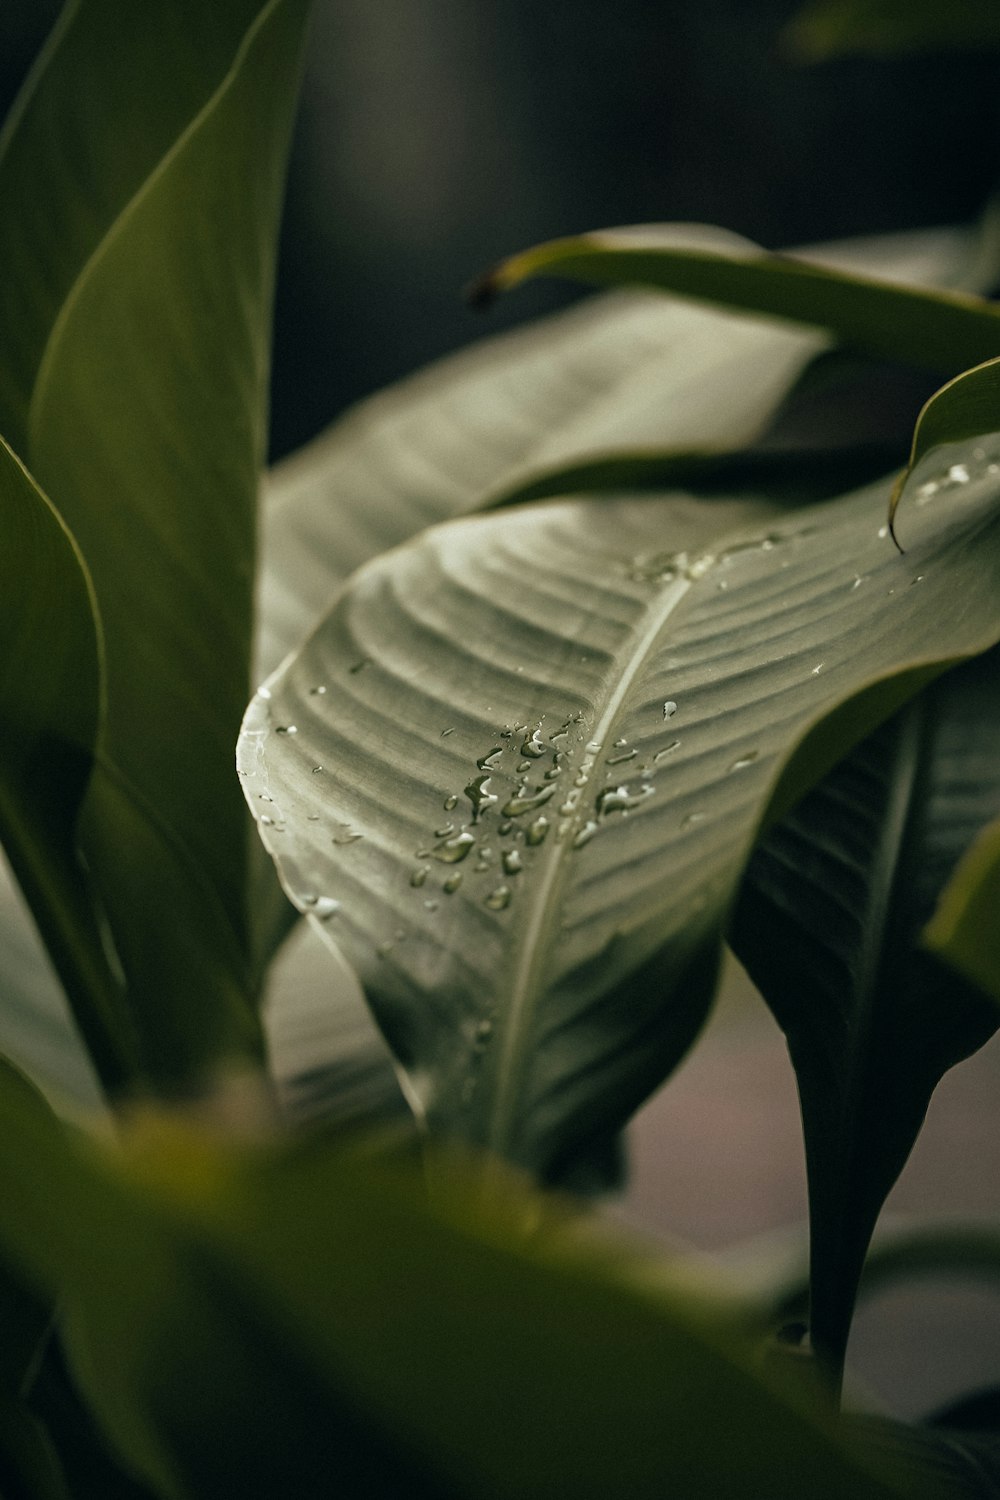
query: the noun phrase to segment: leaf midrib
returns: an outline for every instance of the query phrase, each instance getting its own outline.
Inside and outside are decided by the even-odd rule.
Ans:
[[[505,1002],[504,1023],[493,1074],[497,1081],[492,1097],[486,1144],[499,1154],[508,1154],[517,1117],[517,1106],[523,1083],[523,1057],[536,1007],[544,992],[541,982],[550,957],[553,914],[557,912],[574,853],[571,839],[549,845],[549,856],[542,869],[537,894],[519,951],[517,969]],[[619,711],[661,637],[666,624],[697,582],[681,573],[647,606],[645,624],[637,641],[634,628],[610,664],[606,678],[614,685],[600,718],[588,732],[589,739],[604,746]],[[598,752],[583,788],[581,803],[597,778],[604,775],[605,763]]]

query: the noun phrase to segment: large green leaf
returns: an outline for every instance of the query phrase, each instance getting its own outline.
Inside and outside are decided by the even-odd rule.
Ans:
[[[0,429],[20,453],[26,451],[28,408],[42,357],[62,307],[88,263],[121,214],[230,70],[235,49],[261,7],[260,0],[216,0],[209,6],[190,0],[123,6],[119,0],[68,0],[58,23],[30,75],[0,135],[0,192],[9,207],[0,224],[0,321],[4,331],[4,356],[0,373]]]
[[[967,441],[996,431],[1000,408],[1000,359],[988,361],[954,378],[931,397],[919,413],[913,436],[908,464],[894,486],[889,505],[889,523],[894,535],[895,514],[910,477],[924,456],[947,444]],[[929,492],[924,490],[919,498],[926,500]],[[959,465],[957,471],[959,478],[963,469]]]
[[[567,494],[584,484],[624,484],[663,474],[667,457],[675,453],[715,454],[741,448],[760,436],[805,365],[826,345],[822,335],[668,301],[657,294],[612,294],[479,344],[362,403],[269,476],[263,519],[258,675],[261,679],[297,646],[328,606],[334,592],[357,566],[430,524],[489,507],[512,495]],[[932,231],[817,246],[801,253],[824,263],[900,281],[982,289],[996,274],[996,247],[990,226],[983,232]],[[723,231],[697,230],[699,243],[747,252],[749,243]]]
[[[0,514],[5,535],[0,564],[0,716],[4,728],[0,763],[0,834],[14,871],[39,924],[98,1071],[107,1085],[120,1087],[133,1077],[136,1061],[134,1040],[118,985],[105,956],[89,889],[76,850],[76,821],[87,786],[100,719],[103,678],[100,632],[90,580],[73,537],[18,459],[0,439]]]
[[[1000,1003],[1000,935],[996,915],[1000,901],[1000,823],[998,819],[984,831],[963,859],[943,894],[939,905],[923,936],[930,949],[939,954],[985,993]]]
[[[107,703],[101,758],[85,820],[85,844],[135,996],[166,1019],[181,993],[213,1023],[199,1030],[179,1023],[169,1056],[152,1036],[144,1061],[168,1085],[191,1080],[221,1055],[255,1053],[260,1045],[250,1003],[252,980],[248,923],[248,829],[230,773],[232,747],[249,674],[256,496],[264,439],[264,406],[276,226],[306,0],[271,0],[233,31],[235,9],[226,7],[226,21],[199,25],[176,59],[180,72],[203,30],[212,31],[217,62],[228,36],[228,59],[202,104],[192,81],[184,126],[106,227],[61,304],[38,364],[27,421],[29,460],[73,529],[91,571],[106,633]],[[144,841],[143,881],[109,832],[108,807],[125,839],[129,824]],[[170,965],[133,961],[133,954],[170,953],[180,929],[186,935],[187,963],[182,986]],[[53,59],[77,71],[91,54],[92,38],[74,52],[72,30]],[[176,903],[192,869],[200,870],[210,899]],[[173,34],[172,23],[148,20],[144,57]],[[121,189],[129,174],[105,165],[104,174]],[[35,98],[55,85],[43,74]],[[157,64],[169,74],[174,58],[166,53]]]
[[[877,522],[885,487],[753,525],[754,507],[669,499],[553,505],[445,526],[359,571],[317,633],[250,707],[239,751],[245,791],[290,895],[344,946],[433,1126],[468,1136],[546,1174],[627,1115],[677,1060],[705,1016],[720,925],[767,804],[786,806],[944,661],[988,647],[1000,633],[996,602],[998,487],[985,461],[969,483],[914,513],[911,551],[900,559]]]
[[[826,1500],[872,1500],[901,1492],[846,1449],[828,1411],[760,1376],[747,1319],[731,1314],[695,1266],[651,1264],[625,1244],[602,1244],[582,1222],[512,1183],[497,1179],[487,1200],[468,1164],[437,1164],[430,1201],[420,1170],[327,1144],[299,1152],[234,1150],[174,1120],[145,1120],[117,1154],[99,1159],[74,1147],[14,1078],[0,1078],[0,1189],[10,1210],[0,1222],[0,1245],[62,1299],[65,1343],[77,1378],[118,1446],[164,1497],[312,1496],[541,1497],[562,1489],[586,1500],[617,1492],[651,1499],[672,1488],[694,1500],[733,1500],[752,1492],[795,1500],[805,1490]]]
[[[995,357],[1000,349],[1000,307],[965,293],[884,284],[866,275],[808,263],[794,255],[768,253],[758,249],[705,247],[673,226],[649,225],[605,230],[548,242],[506,259],[486,274],[472,290],[473,301],[484,305],[499,293],[537,276],[555,276],[600,285],[644,285],[701,300],[829,329],[843,344],[862,353],[953,374]]]
[[[1000,810],[1000,773],[996,753],[1000,724],[1000,653],[996,649],[942,677],[861,745],[767,835],[748,866],[730,935],[732,945],[767,1000],[787,1037],[798,1080],[809,1176],[812,1261],[811,1323],[814,1343],[839,1363],[844,1355],[858,1278],[878,1213],[916,1138],[932,1091],[945,1071],[985,1042],[1000,1023],[996,1008],[919,946],[919,935],[958,859],[983,825]]]

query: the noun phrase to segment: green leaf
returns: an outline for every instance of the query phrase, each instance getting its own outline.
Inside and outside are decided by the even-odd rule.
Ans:
[[[90,579],[73,537],[13,452],[0,439],[0,505],[5,539],[0,560],[0,718],[5,730],[0,763],[0,833],[13,869],[39,926],[104,1084],[120,1087],[135,1074],[134,1039],[118,984],[105,956],[88,885],[77,856],[75,827],[91,770],[93,748],[99,729],[103,675],[100,633]]]
[[[945,890],[924,935],[927,946],[993,999],[1000,1002],[1000,934],[997,929],[996,914],[1000,900],[1000,821],[996,821],[982,833],[965,856]]]
[[[798,60],[810,63],[855,56],[891,57],[908,52],[937,52],[948,49],[991,50],[1000,46],[1000,18],[993,0],[951,0],[944,6],[937,0],[813,0],[794,17],[781,38],[787,49]]]
[[[889,503],[889,526],[893,530],[898,506],[906,491],[907,484],[922,459],[946,444],[967,442],[995,431],[1000,410],[1000,359],[989,361],[965,372],[949,382],[931,397],[919,414],[913,436],[910,456],[906,468],[896,481]],[[931,481],[915,491],[918,503],[933,499],[938,481]]]
[[[737,451],[760,437],[803,369],[826,344],[822,335],[670,301],[635,291],[608,295],[449,357],[358,406],[270,474],[262,517],[262,575],[257,672],[261,681],[304,637],[328,607],[333,594],[355,568],[431,524],[518,499],[638,482],[685,483],[717,473],[718,453]],[[876,237],[802,252],[847,268],[917,283],[984,285],[995,276],[996,249],[989,226],[977,235],[951,230]],[[712,245],[747,249],[747,242],[722,230],[698,231]],[[681,454],[682,476],[670,465]]]
[[[64,1337],[75,1374],[120,1448],[165,1496],[300,1496],[402,1494],[433,1497],[543,1497],[557,1485],[585,1500],[615,1492],[653,1499],[667,1486],[695,1500],[736,1500],[750,1492],[797,1500],[805,1486],[822,1500],[887,1497],[899,1491],[843,1445],[829,1410],[762,1377],[748,1321],[729,1312],[695,1266],[654,1266],[626,1245],[601,1243],[595,1231],[514,1183],[495,1177],[488,1200],[470,1163],[436,1163],[432,1197],[417,1167],[319,1143],[298,1152],[235,1151],[178,1120],[146,1118],[114,1155],[80,1151],[5,1077],[0,1092],[0,1192],[17,1212],[0,1220],[0,1244],[58,1289],[65,1309]]]
[[[771,254],[752,247],[726,250],[702,244],[682,226],[651,226],[605,230],[548,242],[507,259],[485,275],[470,293],[474,302],[483,306],[499,293],[535,276],[555,276],[601,285],[640,284],[701,300],[829,329],[843,344],[862,353],[953,374],[996,356],[1000,350],[1000,308],[980,298],[953,291],[934,291],[880,282],[872,277],[812,264],[788,254]]]
[[[104,230],[61,304],[38,365],[27,422],[30,461],[75,533],[91,572],[106,634],[107,710],[85,834],[85,847],[135,994],[149,1013],[178,1006],[180,994],[214,1020],[200,1031],[187,1028],[189,1083],[227,1055],[258,1054],[261,1045],[252,1012],[248,828],[231,775],[232,746],[249,675],[256,497],[263,444],[274,244],[306,0],[270,0],[231,35],[234,10],[226,6],[214,53],[218,62],[224,33],[230,50],[213,89]],[[100,826],[96,804],[120,806],[123,785],[135,802],[128,821],[142,827],[147,860],[141,887],[135,886],[133,864]],[[189,941],[182,993],[172,966],[132,964],[132,953],[169,952],[182,925]],[[193,868],[200,868],[210,899],[178,906],[176,899]],[[82,67],[90,51],[73,52],[73,33],[66,35],[65,69]],[[165,73],[185,66],[188,44],[159,62]],[[163,1059],[168,1087],[178,1084],[176,1054]],[[149,22],[146,48],[174,32]],[[159,1052],[155,1035],[145,1050],[154,1075]]]
[[[229,71],[240,40],[261,7],[260,0],[215,0],[209,7],[190,0],[122,6],[118,0],[69,0],[6,122],[0,140],[0,194],[11,209],[0,222],[0,321],[4,331],[4,357],[0,371],[0,429],[22,455],[26,449],[28,410],[44,352],[66,299],[116,221]]]
[[[987,1041],[1000,1023],[996,1009],[919,945],[920,933],[956,863],[984,823],[1000,811],[1000,776],[995,751],[1000,724],[1000,652],[994,650],[942,677],[857,748],[767,834],[749,863],[729,936],[731,943],[786,1034],[798,1080],[809,1177],[812,1260],[811,1321],[812,1342],[840,1366],[862,1265],[877,1216],[917,1137],[932,1091],[946,1070]]]
[[[709,1001],[721,924],[764,811],[775,816],[947,660],[984,649],[1000,635],[995,586],[996,484],[985,465],[949,504],[921,510],[913,550],[901,560],[877,524],[878,488],[774,520],[762,505],[655,498],[548,506],[447,525],[359,571],[302,652],[274,677],[249,711],[238,756],[246,793],[290,896],[342,945],[434,1128],[466,1136],[546,1175],[625,1117],[671,1068],[699,1028]]]

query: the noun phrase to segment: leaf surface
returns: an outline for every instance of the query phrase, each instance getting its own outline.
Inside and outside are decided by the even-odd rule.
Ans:
[[[428,526],[511,498],[573,493],[580,487],[625,485],[649,477],[668,483],[663,466],[673,453],[701,453],[703,474],[710,454],[739,450],[757,439],[806,365],[826,346],[825,336],[632,291],[608,295],[521,329],[482,341],[362,403],[269,475],[264,507],[257,671],[260,681],[303,639],[354,568]],[[988,235],[945,230],[879,237],[803,251],[829,264],[917,283],[982,286],[995,275],[996,248]],[[699,229],[700,242],[747,251],[749,243],[722,230]]]
[[[800,61],[817,62],[853,56],[891,57],[908,52],[939,52],[946,49],[988,50],[1000,47],[1000,19],[992,0],[953,0],[945,7],[933,0],[812,0],[793,19],[782,36],[787,48]]]
[[[747,867],[729,939],[786,1034],[799,1085],[809,1180],[812,1257],[811,1325],[814,1343],[841,1361],[864,1257],[878,1214],[917,1137],[931,1093],[945,1071],[987,1041],[1000,1022],[995,1008],[919,945],[920,933],[959,857],[1000,807],[996,746],[1000,725],[1000,655],[996,649],[940,678],[855,749],[766,836]]]
[[[695,1266],[651,1264],[625,1244],[608,1243],[517,1183],[496,1179],[488,1202],[469,1163],[437,1163],[433,1197],[417,1168],[326,1143],[297,1151],[235,1149],[177,1119],[145,1117],[114,1155],[76,1147],[9,1076],[0,1087],[0,1190],[15,1212],[0,1220],[0,1246],[62,1297],[65,1342],[76,1376],[119,1448],[165,1496],[311,1496],[388,1494],[540,1500],[560,1484],[586,1500],[619,1490],[652,1500],[667,1484],[695,1500],[738,1500],[748,1489],[790,1500],[807,1488],[823,1500],[886,1499],[899,1491],[842,1444],[829,1412],[761,1377],[747,1320],[729,1313]]]
[[[547,506],[444,526],[360,571],[305,648],[258,696],[246,719],[239,757],[246,793],[290,895],[342,944],[433,1125],[489,1146],[545,1175],[626,1116],[674,1065],[700,1025],[709,1001],[720,927],[760,818],[787,805],[943,662],[987,647],[1000,633],[994,598],[996,484],[986,466],[947,503],[921,510],[913,549],[901,560],[877,524],[878,488],[774,520],[763,506],[654,499]]]
[[[862,353],[953,374],[995,357],[1000,349],[1000,309],[990,302],[960,292],[907,287],[809,262],[790,254],[770,254],[758,249],[701,247],[676,227],[654,225],[605,230],[544,243],[507,259],[485,275],[472,291],[473,300],[485,304],[496,295],[536,276],[556,276],[598,285],[641,285],[780,319],[829,329],[843,344]]]
[[[154,1075],[162,1059],[169,1086],[193,1079],[227,1054],[254,1055],[261,1046],[252,1012],[248,829],[231,774],[232,746],[249,675],[257,486],[262,457],[275,233],[305,12],[305,0],[271,0],[229,35],[238,7],[224,6],[222,22],[203,21],[191,43],[206,30],[229,38],[229,58],[214,87],[108,225],[76,278],[49,333],[32,391],[27,427],[31,462],[73,529],[91,572],[106,633],[107,705],[97,772],[85,822],[87,852],[136,995],[165,1016],[184,999],[214,1021],[200,1029],[184,1028],[189,1055],[166,1057],[152,1038],[145,1058]],[[137,887],[132,864],[108,835],[108,808],[143,834],[145,878]],[[171,966],[133,961],[133,954],[170,953],[179,930],[186,934],[188,961],[181,991]],[[176,904],[194,869],[201,871],[210,899]],[[159,31],[148,21],[146,52]],[[87,52],[64,59],[78,68]]]
[[[910,478],[922,459],[936,449],[951,443],[965,443],[995,431],[1000,411],[1000,359],[988,361],[956,377],[937,392],[926,402],[917,419],[907,466],[894,485],[889,507],[889,525],[893,527],[898,506],[905,493]],[[917,498],[925,502],[934,496],[936,479],[919,489]],[[961,477],[963,466],[959,463],[953,476]]]

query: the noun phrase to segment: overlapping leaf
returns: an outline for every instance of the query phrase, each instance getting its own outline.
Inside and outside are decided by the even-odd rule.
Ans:
[[[793,19],[783,35],[787,47],[800,61],[815,62],[858,55],[883,57],[910,52],[940,52],[947,49],[972,50],[994,50],[1000,47],[1000,20],[992,0],[952,0],[946,7],[935,0],[811,0]]]
[[[621,1122],[685,1049],[707,1009],[718,931],[754,833],[781,775],[779,803],[785,806],[943,661],[986,648],[1000,633],[995,603],[997,484],[984,461],[979,475],[914,516],[911,551],[901,560],[877,524],[881,489],[753,525],[728,536],[735,510],[675,500],[565,504],[446,526],[360,571],[311,641],[253,705],[240,747],[246,792],[290,893],[342,942],[431,1120],[548,1173],[600,1131]]]
[[[491,338],[366,401],[271,474],[263,514],[263,565],[257,669],[260,680],[297,646],[328,606],[334,592],[357,566],[431,524],[482,509],[512,494],[567,494],[584,484],[625,484],[660,472],[671,454],[737,450],[757,439],[806,364],[826,345],[823,335],[689,306],[636,291],[601,298],[518,331]],[[947,230],[878,237],[803,250],[802,255],[874,278],[980,289],[996,275],[996,246],[990,233]],[[697,243],[750,254],[749,243],[724,231],[697,229]]]
[[[136,999],[162,1024],[147,1037],[144,1062],[170,1086],[196,1076],[221,1055],[260,1050],[250,1002],[254,982],[248,912],[248,831],[231,775],[231,750],[249,674],[256,498],[262,455],[274,244],[305,0],[209,7],[184,30],[189,6],[146,5],[127,24],[131,54],[108,41],[115,6],[87,0],[71,10],[8,136],[2,171],[19,181],[31,156],[59,158],[54,182],[28,193],[23,225],[2,241],[15,301],[24,280],[23,313],[14,322],[16,392],[11,397],[12,421],[24,405],[27,456],[72,528],[90,568],[106,631],[107,703],[99,767],[83,822],[89,865],[102,893]],[[138,94],[148,130],[122,131],[120,108]],[[50,218],[49,193],[62,186],[68,198],[66,226]],[[169,1049],[159,1046],[181,994],[188,1000]],[[143,844],[142,882],[135,878],[127,825]],[[177,932],[185,933],[184,970],[149,958],[178,952]],[[195,1002],[211,1026],[190,1025]],[[144,74],[155,67],[160,82],[145,91]]]
[[[919,935],[958,859],[980,830],[1000,809],[1000,786],[996,750],[1000,727],[1000,658],[996,649],[944,676],[858,747],[766,837],[749,864],[729,938],[768,1002],[787,1036],[798,1079],[809,1173],[812,1252],[812,1326],[814,1341],[838,1361],[843,1357],[861,1264],[879,1211],[915,1140],[932,1091],[946,1069],[984,1043],[1000,1023],[996,1009],[919,945]]]
[[[879,282],[866,275],[808,263],[798,256],[694,245],[673,226],[638,226],[600,231],[552,241],[514,255],[486,274],[473,290],[473,298],[481,303],[535,276],[555,276],[600,285],[644,285],[701,300],[829,329],[845,345],[862,353],[953,374],[995,357],[1000,349],[1000,308],[978,297],[954,291],[935,291]]]
[[[489,1201],[464,1164],[437,1164],[431,1201],[418,1171],[326,1144],[303,1152],[234,1150],[176,1121],[147,1119],[112,1159],[75,1148],[14,1077],[0,1073],[0,1190],[11,1211],[0,1220],[0,1247],[62,1301],[64,1338],[76,1375],[115,1444],[161,1496],[251,1497],[395,1494],[533,1500],[564,1486],[584,1500],[618,1490],[653,1500],[667,1485],[696,1500],[735,1500],[751,1490],[791,1500],[807,1487],[823,1500],[892,1496],[900,1491],[846,1448],[827,1411],[760,1378],[747,1320],[728,1312],[695,1267],[651,1267],[626,1245],[601,1246],[580,1224],[513,1183],[495,1179]]]

